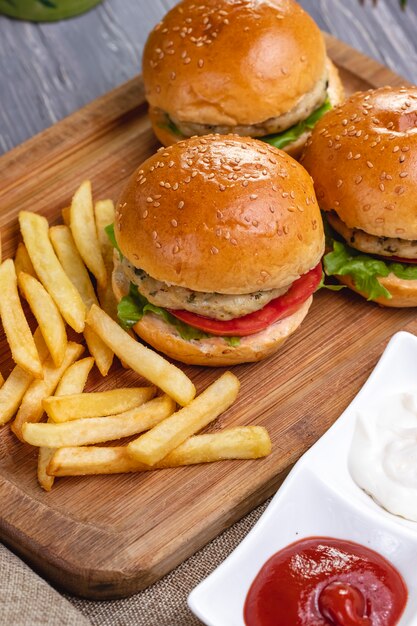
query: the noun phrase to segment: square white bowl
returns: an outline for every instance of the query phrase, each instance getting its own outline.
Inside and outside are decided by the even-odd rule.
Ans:
[[[408,589],[408,601],[398,626],[417,626],[417,523],[394,516],[380,507],[358,487],[349,474],[347,460],[358,411],[375,403],[375,398],[411,389],[417,390],[417,338],[409,333],[401,332],[393,336],[374,370],[364,386],[341,416],[327,432],[297,463],[254,528],[226,560],[191,592],[187,602],[195,615],[208,626],[244,626],[243,612],[246,596],[252,582],[262,566],[273,554],[287,545],[304,537],[323,536],[350,540],[371,548],[389,560],[403,576]]]

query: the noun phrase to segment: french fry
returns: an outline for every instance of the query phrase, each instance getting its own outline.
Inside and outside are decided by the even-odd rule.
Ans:
[[[4,382],[4,378],[1,373],[0,371],[0,389],[3,386]]]
[[[106,227],[114,223],[115,217],[115,210],[113,200],[100,200],[95,203],[94,211],[95,215],[95,220],[98,238],[103,258],[108,274],[112,271],[113,265],[113,247],[105,231]]]
[[[89,374],[94,364],[94,358],[90,356],[74,362],[64,373],[56,389],[55,394],[57,396],[62,396],[81,393],[83,392]]]
[[[0,424],[2,425],[8,422],[16,412],[26,391],[33,380],[33,376],[19,366],[15,366],[0,390]],[[40,359],[42,363],[48,358],[49,352],[39,329],[35,329],[34,339]]]
[[[94,364],[94,359],[91,357],[87,357],[72,364],[64,373],[55,392],[56,396],[82,393],[86,383],[89,374]],[[55,448],[39,447],[37,473],[38,481],[41,487],[47,491],[51,491],[54,481],[54,477],[47,474],[47,468],[55,452]]]
[[[23,242],[19,242],[16,252],[14,261],[16,273],[19,277],[20,272],[24,272],[36,278],[37,278],[36,273],[28,253],[26,247]]]
[[[196,392],[195,387],[185,373],[155,352],[147,348],[131,337],[113,320],[102,310],[93,304],[87,316],[87,323],[115,353],[121,359],[132,369],[160,388],[182,406],[188,404],[194,397]]]
[[[43,412],[43,407],[42,403],[44,399],[52,394],[58,384],[60,379],[67,368],[80,356],[84,349],[81,345],[69,341],[63,361],[59,367],[55,367],[52,358],[47,359],[43,367],[44,375],[43,380],[34,380],[29,386],[25,394],[15,419],[11,427],[16,436],[23,441],[22,428],[26,422],[37,422],[42,418]]]
[[[43,406],[49,417],[53,422],[60,423],[76,419],[100,417],[109,416],[128,411],[137,407],[153,398],[156,393],[156,387],[138,387],[136,388],[119,388],[101,392],[73,394],[58,397],[53,395],[43,401]]]
[[[103,447],[94,446],[59,448],[53,455],[47,468],[48,475],[57,476],[72,476],[96,474],[108,474],[138,472],[226,460],[239,459],[257,459],[267,456],[271,451],[271,443],[268,433],[265,428],[258,426],[248,426],[231,428],[212,434],[195,435],[187,440],[158,463],[153,466],[148,466],[135,460],[128,454],[126,446]]]
[[[12,353],[12,357],[16,364],[33,376],[37,378],[42,378],[43,374],[41,361],[37,350],[36,345],[22,308],[17,288],[17,279],[14,264],[12,259],[8,259],[0,265],[0,315],[3,325],[4,331]]]
[[[109,199],[95,202],[95,218],[98,237],[108,277],[107,285],[104,289],[98,285],[97,292],[101,308],[113,319],[117,321],[117,302],[111,284],[111,278],[113,270],[113,255],[114,249],[105,231],[105,227],[113,223],[115,219],[115,211],[113,202]]]
[[[79,292],[87,310],[94,304],[98,304],[94,289],[89,274],[79,253],[70,230],[67,226],[60,226],[50,227],[49,234],[55,251],[60,262],[66,273]],[[84,333],[88,348],[95,360],[97,366],[102,376],[106,376],[113,362],[113,353],[108,347],[90,328],[86,327]]]
[[[236,398],[239,390],[240,384],[236,376],[230,372],[226,372],[213,383],[187,406],[181,409],[143,435],[128,444],[127,449],[133,458],[148,465],[153,465],[158,462],[180,445],[189,437],[199,431],[212,421],[232,404]]]
[[[94,213],[90,181],[84,181],[80,186],[74,195],[71,203],[70,216],[70,225],[74,240],[81,256],[85,264],[91,272],[96,278],[99,285],[105,287],[107,280],[107,274],[99,244],[94,216]]]
[[[63,221],[66,226],[70,227],[70,213],[71,207],[69,206],[67,206],[62,209],[62,217]]]
[[[54,300],[66,322],[77,332],[83,332],[85,323],[86,308],[78,291],[66,274],[55,253],[49,238],[49,226],[47,220],[43,217],[34,213],[21,211],[19,215],[20,228],[29,255],[39,279]]]
[[[49,229],[49,235],[56,254],[65,272],[78,291],[87,309],[87,311],[93,303],[98,304],[93,285],[88,272],[75,244],[71,231],[67,226],[63,225],[54,226]]]
[[[1,230],[0,233],[0,265],[2,262],[2,243]]]
[[[98,369],[102,376],[107,376],[113,362],[114,353],[93,330],[93,329],[86,325],[84,330],[84,334],[89,352],[94,358]]]
[[[18,284],[26,299],[39,325],[39,329],[43,336],[56,367],[59,367],[64,357],[67,345],[67,336],[64,322],[60,313],[52,298],[39,281],[31,275],[21,271],[18,277]]]
[[[127,437],[151,428],[159,422],[171,414],[175,407],[174,401],[166,395],[149,401],[141,406],[121,414],[105,417],[81,419],[58,424],[54,423],[23,423],[23,437],[26,442],[36,446],[44,446],[54,448],[89,445]]]

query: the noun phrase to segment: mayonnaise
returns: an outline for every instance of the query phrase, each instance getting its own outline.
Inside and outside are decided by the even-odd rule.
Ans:
[[[356,483],[368,493],[382,506],[390,512],[417,522],[417,388],[415,391],[400,393],[382,399],[379,404],[359,413],[349,455],[348,463],[351,474]]]

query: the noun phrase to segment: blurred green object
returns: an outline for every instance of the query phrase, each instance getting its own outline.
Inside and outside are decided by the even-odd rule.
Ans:
[[[0,0],[0,13],[4,14],[17,19],[42,22],[45,21],[54,21],[68,18],[84,12],[98,4],[103,0]]]

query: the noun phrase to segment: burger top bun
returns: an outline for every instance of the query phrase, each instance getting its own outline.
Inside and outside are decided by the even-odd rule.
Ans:
[[[285,153],[257,140],[230,135],[222,136],[197,137],[163,148],[144,162],[132,176],[117,205],[115,228],[117,242],[123,254],[135,267],[140,268],[157,280],[198,291],[241,294],[287,286],[318,264],[324,249],[323,227],[311,179],[303,167]]]
[[[417,87],[395,88],[386,87],[379,89],[355,94],[341,105],[331,111],[317,123],[307,144],[302,163],[313,177],[320,208],[326,211],[334,210],[348,227],[360,229],[372,235],[412,240],[417,240]]]
[[[326,62],[325,44],[320,30],[310,16],[294,0],[206,0],[202,2],[184,0],[170,10],[149,36],[143,54],[143,76],[147,98],[151,106],[160,108],[180,121],[216,125],[252,125],[280,115],[292,109],[303,95],[311,91],[325,74]]]

